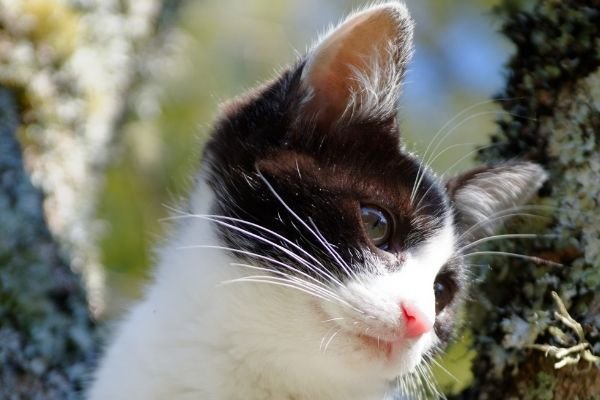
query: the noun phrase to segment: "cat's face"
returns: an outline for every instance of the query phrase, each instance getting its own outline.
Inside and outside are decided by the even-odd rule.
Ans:
[[[494,225],[484,220],[525,200],[539,187],[544,175],[539,167],[525,162],[473,171],[449,182],[442,182],[414,156],[403,150],[396,118],[396,101],[412,45],[412,23],[403,5],[389,2],[353,15],[319,42],[308,55],[269,84],[225,106],[205,153],[209,183],[217,196],[213,208],[215,225],[225,245],[232,249],[232,255],[249,268],[244,285],[271,285],[278,290],[289,290],[289,302],[277,300],[288,325],[297,315],[284,313],[303,304],[302,323],[310,326],[297,326],[298,343],[305,343],[306,337],[315,337],[314,357],[335,358],[338,368],[370,370],[388,379],[412,371],[425,356],[445,346],[455,330],[456,314],[467,284],[460,247]]]

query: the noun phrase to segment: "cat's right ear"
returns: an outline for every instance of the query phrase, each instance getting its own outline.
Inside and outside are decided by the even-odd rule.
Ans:
[[[413,23],[405,6],[398,2],[388,2],[371,7],[351,15],[338,26],[325,35],[309,53],[302,72],[301,83],[305,96],[301,111],[301,115],[322,125],[330,126],[340,122],[349,122],[371,120],[386,120],[395,116],[397,109],[397,102],[406,68],[412,52]]]

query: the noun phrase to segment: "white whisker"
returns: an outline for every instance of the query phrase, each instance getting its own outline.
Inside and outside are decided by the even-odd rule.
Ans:
[[[462,382],[454,375],[440,363],[432,357],[427,357],[428,361],[432,363],[439,369],[456,382],[456,383],[461,384]]]
[[[465,155],[461,157],[448,167],[446,169],[437,180],[433,180],[430,184],[428,188],[418,201],[415,207],[417,211],[414,212],[417,213],[421,210],[421,205],[422,201],[426,198],[426,196],[432,188],[434,188],[439,181],[443,182],[446,175],[451,171],[464,160],[469,157],[473,154],[485,149],[500,145],[498,144],[489,144],[491,145],[483,146],[479,147],[469,152]]]
[[[320,342],[319,349],[320,352],[323,352],[323,348],[325,343],[326,338],[328,337],[330,332],[334,330],[337,327],[334,325],[328,329],[322,337]]]
[[[479,112],[465,118],[460,122],[456,124],[441,137],[438,140],[438,136],[443,133],[445,129],[449,127],[456,119],[466,112],[480,105],[492,102],[495,100],[490,101],[482,102],[466,108],[451,119],[437,132],[431,140],[422,156],[422,162],[420,163],[410,196],[411,202],[414,202],[416,194],[425,174],[425,167],[431,164],[431,160],[441,144],[442,144],[447,137],[467,122],[475,118],[485,115],[499,113],[496,110]],[[529,118],[513,113],[505,113],[516,118],[528,120],[537,120],[534,118]],[[431,155],[429,155],[429,150],[436,141],[437,139],[437,143],[433,149]]]
[[[308,230],[320,243],[325,244],[318,233],[311,229],[309,225],[296,214],[277,192],[263,174],[257,169],[257,173],[261,179],[269,189],[276,198],[292,216]],[[326,250],[335,258],[336,252],[333,252],[329,246],[325,246]]]
[[[564,267],[564,265],[553,261],[533,256],[529,256],[521,254],[508,252],[498,251],[475,251],[477,252],[468,253],[460,256],[463,257],[483,255],[498,255],[522,259],[526,260],[531,261],[536,264],[541,264],[559,267]]]
[[[267,256],[262,255],[252,252],[245,250],[237,249],[225,246],[211,245],[192,245],[188,246],[181,246],[177,249],[195,249],[199,248],[216,249],[233,252],[268,261],[269,262],[283,267],[299,274],[322,286],[324,288],[328,288],[323,283],[314,277],[306,273],[283,262]]]
[[[330,338],[325,345],[325,347],[323,351],[323,353],[327,353],[326,352],[329,346],[332,342],[333,340],[337,335],[337,334],[341,332],[342,328],[340,328],[335,332],[334,332],[332,336]]]
[[[292,275],[286,274],[280,271],[273,271],[269,269],[246,264],[236,263],[231,263],[231,265],[239,266],[257,270],[265,271],[271,273],[275,273],[281,276],[287,277],[289,281],[303,286],[307,288],[307,289],[312,288],[311,290],[315,291],[332,300],[350,308],[351,309],[359,313],[363,313],[363,311],[357,308],[340,297],[339,295],[323,286],[316,285],[301,279]]]
[[[203,218],[211,221],[239,232],[263,242],[268,244],[282,251],[287,255],[299,262],[318,275],[328,278],[333,282],[340,286],[344,286],[341,282],[325,269],[322,269],[310,263],[306,260],[290,250],[268,239],[231,224],[213,218],[202,216],[198,216],[199,218]]]
[[[336,317],[338,318],[333,318],[321,321],[323,323],[329,322],[336,321],[344,320],[346,318],[340,317]]]
[[[480,106],[492,103],[495,101],[490,99],[476,103],[463,109],[445,123],[436,133],[432,138],[429,143],[424,152],[421,158],[424,160],[427,156],[430,148],[435,142],[439,135],[443,133],[445,129],[466,113]],[[416,184],[419,179],[424,163],[420,163],[410,196],[411,200],[414,199],[414,193],[416,190]]]
[[[251,276],[222,281],[219,285],[227,285],[237,283],[241,283],[245,282],[252,283],[262,283],[285,287],[295,289],[305,293],[311,296],[316,297],[328,302],[333,302],[333,300],[325,297],[301,285],[296,284],[288,280],[271,276],[261,275]]]
[[[469,228],[459,236],[457,240],[459,242],[465,238],[471,233],[483,227],[487,224],[506,218],[519,216],[523,217],[524,216],[534,218],[550,218],[542,215],[533,214],[529,213],[519,212],[517,211],[526,211],[545,210],[554,209],[554,207],[539,206],[531,205],[523,205],[499,211],[494,213],[484,220],[480,221]]]
[[[312,289],[326,297],[336,300],[348,305],[350,305],[347,303],[333,292],[329,290],[321,285],[316,285],[312,283],[297,277],[278,270],[271,270],[267,268],[246,264],[239,263],[230,263],[231,266],[235,266],[244,267],[250,269],[257,270],[274,274],[287,278],[290,282],[294,282],[303,285],[308,285],[305,287],[311,287]]]
[[[489,115],[494,114],[494,115],[500,113],[496,110],[491,110],[489,111],[482,111],[474,114],[464,119],[459,123],[454,126],[447,132],[440,139],[432,151],[432,154],[435,154],[439,147],[444,141],[447,137],[451,135],[454,131],[462,126],[466,123],[472,120],[481,116]],[[535,121],[537,118],[526,117],[513,113],[506,112],[505,114],[510,115],[516,118],[523,120]],[[430,161],[428,159],[427,164],[430,164]]]
[[[440,157],[447,152],[455,148],[466,146],[475,146],[478,144],[474,142],[469,142],[467,143],[461,143],[450,145],[443,149],[430,160],[428,162],[429,165],[431,165]],[[478,148],[477,151],[479,150]]]
[[[309,220],[314,229],[316,234],[319,241],[327,250],[337,263],[345,271],[348,276],[358,279],[358,277],[356,274],[341,257],[337,251],[333,247],[323,236],[320,232],[313,220],[309,216]]]
[[[487,149],[495,147],[500,145],[500,143],[494,143],[492,144],[487,145],[483,146],[480,146],[470,151],[461,157],[448,167],[445,170],[443,174],[442,172],[442,176],[444,176],[453,171],[453,169],[466,159],[470,157],[474,154]]]
[[[443,143],[446,138],[454,132],[460,127],[471,120],[485,115],[492,114],[497,114],[497,111],[483,111],[474,114],[464,119],[459,123],[454,126],[443,135],[438,141],[438,142],[432,151],[432,154],[427,157],[424,153],[422,162],[426,165],[430,165],[431,160],[441,144]],[[421,184],[425,174],[425,170],[422,168],[420,176],[416,177],[416,182],[414,186],[414,190],[411,194],[411,202],[413,202],[420,185]]]
[[[212,215],[205,215],[208,217],[220,218],[242,223],[256,228],[264,231],[272,235],[290,245],[301,252],[313,261],[322,267],[326,268],[318,259],[311,254],[296,243],[276,232],[265,227],[261,225],[257,224],[238,218],[224,216]]]
[[[556,238],[556,235],[546,234],[530,234],[524,233],[522,234],[503,234],[490,236],[477,240],[459,248],[456,252],[462,252],[470,249],[484,243],[491,241],[505,239],[514,239],[518,238],[523,239],[549,238]]]

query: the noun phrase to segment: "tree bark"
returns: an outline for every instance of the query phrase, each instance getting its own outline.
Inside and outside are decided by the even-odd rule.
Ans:
[[[492,138],[492,146],[480,152],[479,159],[488,164],[516,158],[533,160],[543,165],[549,173],[549,180],[541,192],[537,207],[522,208],[518,213],[546,215],[542,218],[523,215],[506,228],[507,232],[537,233],[541,236],[534,240],[497,240],[485,250],[525,254],[532,257],[528,260],[499,256],[488,260],[490,267],[482,273],[482,283],[476,287],[467,314],[477,354],[473,367],[475,383],[457,398],[466,399],[600,399],[600,296],[600,0],[538,0],[532,4],[506,0],[498,9],[504,23],[503,32],[517,47],[509,63],[506,87],[497,100],[507,114],[499,123],[499,130]],[[566,309],[560,310],[561,301]],[[541,237],[551,233],[551,238]]]
[[[130,110],[137,88],[144,84],[154,65],[168,55],[164,50],[179,1],[159,0],[24,1],[0,0],[0,399],[79,399],[98,351],[99,329],[94,320],[103,310],[103,270],[100,264],[94,215],[104,167],[109,159],[118,126]]]
[[[82,386],[85,371],[94,353],[97,339],[94,325],[89,316],[85,295],[77,276],[72,273],[66,260],[47,229],[42,204],[43,197],[40,191],[33,186],[24,166],[20,147],[16,140],[16,133],[20,118],[14,97],[6,88],[0,88],[0,267],[0,399],[73,399]]]

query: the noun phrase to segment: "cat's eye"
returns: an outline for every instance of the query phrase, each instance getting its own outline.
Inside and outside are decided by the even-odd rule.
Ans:
[[[363,206],[361,209],[361,217],[364,229],[368,237],[375,246],[385,249],[390,238],[392,229],[391,220],[386,212],[375,207],[369,206]]]
[[[434,284],[435,308],[436,314],[439,314],[452,300],[454,293],[454,287],[452,282],[449,276],[445,275],[441,275],[436,278]]]

